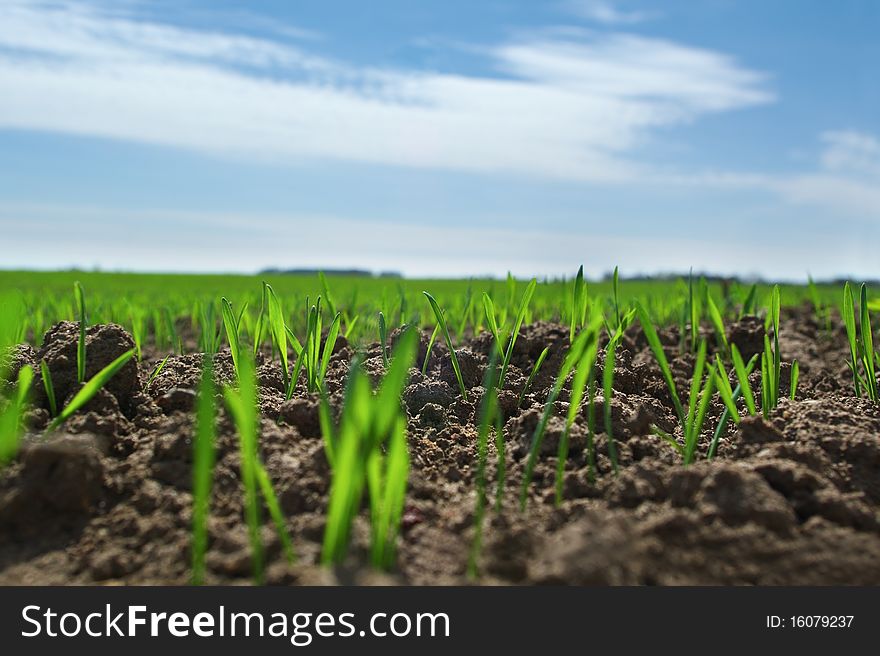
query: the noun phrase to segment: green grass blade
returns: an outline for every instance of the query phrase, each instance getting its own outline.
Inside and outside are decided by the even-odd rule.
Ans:
[[[501,372],[498,382],[499,387],[503,387],[506,374],[513,352],[518,335],[526,314],[529,304],[537,286],[537,280],[533,278],[528,285],[522,297],[517,316],[512,330],[509,339],[505,354]]]
[[[74,284],[74,294],[79,316],[79,337],[77,345],[77,381],[81,383],[85,382],[86,370],[86,328],[87,322],[83,288],[77,280]]]
[[[686,416],[677,392],[671,371],[661,343],[651,320],[644,308],[640,304],[636,304],[636,308],[641,325],[651,350],[654,355],[661,370],[661,373],[669,391],[677,414],[683,426],[686,421]]]
[[[225,297],[221,298],[222,317],[233,361],[233,365],[237,376],[239,376],[240,349],[239,330],[239,325],[230,303]]]
[[[521,392],[518,399],[517,407],[521,406],[524,398],[531,388],[531,386],[549,352],[550,346],[544,348],[537,359]]]
[[[739,424],[741,420],[736,404],[734,395],[734,391],[731,387],[728,375],[719,356],[716,353],[717,380],[716,385],[720,396],[725,405],[728,415],[723,419],[731,418],[735,424]]]
[[[164,368],[166,364],[170,357],[170,355],[168,355],[155,367],[148,378],[146,385],[148,387],[159,375]]]
[[[253,363],[243,359],[241,363],[241,371],[239,389],[223,388],[226,404],[235,423],[239,437],[240,471],[245,492],[245,515],[251,547],[251,556],[254,582],[259,585],[264,581],[264,561],[263,548],[260,532],[260,520],[257,469],[257,412],[256,383]]]
[[[288,386],[289,368],[287,341],[288,332],[285,323],[283,310],[280,301],[272,287],[268,284],[264,282],[264,288],[267,294],[269,326],[270,333],[274,346],[281,360],[282,368],[282,373],[285,385]]]
[[[697,413],[692,423],[686,440],[684,464],[689,465],[694,461],[696,449],[698,445],[703,426],[713,392],[715,378],[714,371],[710,366],[706,381],[701,397]]]
[[[17,392],[9,404],[0,414],[0,469],[14,458],[18,451],[22,430],[22,416],[26,406],[27,396],[33,383],[34,369],[29,365],[20,368],[17,379]]]
[[[736,345],[732,343],[731,350],[731,354],[736,374],[742,390],[743,395],[749,415],[753,416],[757,414],[757,409],[755,399],[749,381],[749,374]],[[753,357],[752,362],[757,361]]]
[[[492,335],[499,357],[504,358],[504,347],[500,335],[500,331],[497,322],[494,304],[490,296],[484,291],[483,296],[484,311],[487,324],[489,330]]]
[[[867,385],[867,393],[870,399],[877,404],[878,401],[878,392],[876,375],[875,371],[873,338],[868,306],[867,293],[867,285],[863,283],[860,290],[860,307],[862,359]]]
[[[524,512],[528,498],[528,491],[543,440],[549,418],[552,413],[559,394],[570,372],[583,353],[590,331],[583,331],[578,335],[565,357],[552,389],[545,403],[544,410],[532,436],[530,449],[527,459],[520,490],[520,507]]]
[[[45,392],[49,403],[51,416],[54,418],[58,414],[57,405],[53,382],[51,377],[51,373],[45,360],[41,360],[40,363],[41,375]]]
[[[427,346],[425,358],[422,367],[422,374],[426,376],[428,364],[430,360],[431,353],[440,329],[440,325],[441,324],[437,323],[431,335]]]
[[[135,349],[131,349],[118,357],[97,373],[78,391],[68,404],[50,424],[47,430],[54,430],[90,401],[94,396],[135,354]]]
[[[721,313],[710,295],[706,295],[709,317],[715,331],[718,342],[725,354],[729,353],[729,345]]]
[[[434,297],[425,291],[424,294],[429,302],[444,336],[450,355],[452,365],[462,398],[467,401],[467,390],[464,384],[460,366],[457,357],[451,337],[449,333],[445,319],[441,310]]]
[[[754,312],[754,307],[757,295],[757,283],[751,285],[748,293],[744,301],[739,317],[740,319],[745,316],[750,315]]]
[[[793,360],[791,368],[790,381],[790,399],[794,402],[796,395],[798,386],[799,378],[799,364],[797,360]]]
[[[323,386],[323,382],[331,359],[340,330],[341,322],[341,314],[337,313],[329,329],[324,343],[320,368],[319,375],[320,384]]]
[[[211,359],[206,356],[199,390],[193,459],[193,492],[191,566],[191,580],[194,585],[204,584],[205,568],[205,555],[207,550],[208,532],[208,518],[215,462],[216,420],[212,366]]]
[[[842,312],[847,334],[851,358],[850,367],[853,373],[853,382],[856,397],[861,397],[861,390],[858,373],[858,340],[856,330],[855,311],[853,293],[850,283],[846,281],[844,289],[844,299],[842,308]]]
[[[571,393],[565,427],[558,446],[555,486],[555,502],[557,506],[562,504],[565,467],[568,459],[569,445],[569,433],[580,410],[581,403],[588,380],[594,368],[599,346],[598,341],[598,335],[594,333],[591,337],[575,370],[571,388]]]
[[[608,445],[608,453],[612,466],[613,471],[615,475],[619,474],[617,459],[616,447],[614,441],[612,422],[611,400],[613,395],[613,389],[615,354],[618,340],[620,333],[617,333],[606,348],[605,362],[603,366],[603,402],[605,431]]]

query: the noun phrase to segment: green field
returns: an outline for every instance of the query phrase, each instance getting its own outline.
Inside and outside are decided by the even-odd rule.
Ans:
[[[353,342],[376,341],[378,312],[383,312],[390,328],[407,322],[432,327],[436,323],[422,291],[431,292],[445,312],[454,339],[486,328],[482,297],[485,291],[493,300],[502,324],[513,313],[528,280],[450,279],[427,280],[367,277],[326,276],[326,284],[316,275],[229,275],[108,273],[77,271],[52,272],[4,271],[0,273],[0,292],[20,294],[27,312],[20,333],[34,343],[57,320],[77,320],[73,292],[74,281],[80,281],[86,294],[89,323],[118,322],[146,344],[152,341],[162,348],[173,343],[172,326],[180,326],[180,318],[200,327],[206,314],[220,326],[220,299],[225,296],[239,312],[246,302],[244,330],[253,326],[261,306],[261,281],[271,284],[289,315],[286,319],[295,332],[304,331],[307,314],[306,304],[322,297],[326,323],[330,322],[334,310],[342,314],[342,330]],[[679,324],[687,303],[688,280],[627,280],[621,271],[618,302],[621,308],[628,308],[638,299],[658,324]],[[537,320],[570,322],[574,271],[571,280],[540,281],[526,315],[526,323]],[[736,313],[752,289],[750,284],[733,282],[725,288],[715,281],[704,287],[725,314]],[[587,293],[590,305],[612,313],[614,305],[612,281],[587,281]],[[781,286],[783,306],[799,304],[812,299],[807,284]],[[839,286],[819,284],[815,289],[823,305],[837,306],[843,297]],[[771,286],[762,284],[756,287],[753,309],[768,307]],[[701,281],[694,279],[694,286],[699,290]]]

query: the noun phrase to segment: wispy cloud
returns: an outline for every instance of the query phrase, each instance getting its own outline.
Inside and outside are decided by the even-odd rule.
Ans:
[[[846,173],[861,174],[874,177],[880,185],[880,139],[872,135],[852,130],[827,131],[820,136],[826,148],[822,155],[822,164],[830,171]]]
[[[532,35],[481,49],[497,76],[438,74],[415,70],[364,68],[333,61],[316,53],[271,39],[201,31],[141,20],[80,2],[26,2],[11,0],[0,5],[0,82],[5,98],[0,105],[0,127],[53,131],[170,145],[231,156],[292,161],[311,157],[479,172],[500,172],[588,181],[628,181],[644,173],[633,154],[655,129],[686,123],[709,113],[729,111],[773,101],[764,76],[719,53],[658,39],[621,34]]]
[[[634,10],[630,11],[619,9],[615,3],[603,0],[568,0],[564,7],[573,14],[591,21],[608,25],[628,25],[640,23],[656,18],[658,14],[653,11]]]

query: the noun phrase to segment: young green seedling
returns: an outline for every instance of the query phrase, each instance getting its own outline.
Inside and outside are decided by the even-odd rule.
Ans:
[[[261,585],[264,580],[264,551],[260,534],[260,518],[259,495],[261,493],[274,522],[288,560],[292,560],[293,552],[289,536],[280,513],[280,508],[268,477],[264,472],[258,453],[258,439],[259,411],[254,363],[250,358],[243,357],[240,363],[240,373],[239,386],[237,390],[227,387],[223,390],[226,404],[234,421],[239,436],[240,470],[245,493],[245,515],[251,547],[251,556],[254,582]]]
[[[863,283],[860,289],[861,349],[863,366],[865,374],[866,392],[869,399],[875,403],[880,402],[875,366],[875,354],[873,344],[873,338],[868,306],[867,293],[867,285]]]
[[[602,321],[602,317],[595,317],[591,323],[590,327],[577,335],[564,359],[550,393],[547,398],[542,415],[532,435],[530,448],[520,490],[520,508],[524,512],[528,498],[528,492],[534,470],[541,448],[549,419],[554,409],[556,401],[570,373],[582,356],[585,349],[591,333],[598,331],[598,327]]]
[[[51,372],[45,360],[41,360],[40,365],[41,375],[45,392],[50,406],[50,413],[53,418],[58,414],[57,405],[53,382],[51,376]]]
[[[89,402],[107,383],[135,354],[135,349],[131,349],[118,357],[94,375],[89,381],[84,384],[67,405],[48,426],[47,431],[53,431]]]
[[[578,330],[584,326],[588,308],[587,287],[584,278],[583,265],[580,265],[574,284],[572,298],[572,306],[570,326],[570,343],[574,341],[575,335]]]
[[[725,404],[725,409],[722,414],[713,436],[706,458],[710,460],[715,456],[722,433],[730,418],[734,417],[735,424],[741,420],[735,404],[743,394],[743,386],[737,373],[737,385],[731,392],[728,375],[720,359],[716,356],[716,362],[718,369],[716,380],[719,387],[719,391]],[[754,355],[743,369],[745,375],[746,387],[748,390],[748,378],[757,362],[758,356]],[[741,362],[741,358],[737,349],[736,356]],[[723,398],[730,391],[730,399]],[[720,389],[723,384],[725,389]],[[754,409],[751,414],[755,414]]]
[[[650,348],[656,359],[661,371],[662,376],[666,384],[676,412],[680,422],[684,425],[686,418],[675,384],[670,367],[661,343],[651,320],[649,316],[641,304],[637,303],[636,308],[640,323]]]
[[[409,330],[402,335],[392,356],[389,368],[375,397],[359,360],[353,363],[347,380],[342,418],[334,437],[332,474],[322,556],[324,564],[340,563],[346,555],[352,523],[359,509],[365,485],[369,491],[371,526],[371,561],[375,567],[386,569],[393,564],[403,507],[409,464],[405,432],[405,422],[400,405],[400,396],[415,355],[417,336],[415,330]],[[383,448],[387,449],[387,455],[382,455]]]
[[[555,502],[558,507],[561,503],[563,496],[564,476],[565,466],[568,458],[569,446],[569,437],[570,431],[580,410],[581,403],[588,380],[594,368],[599,345],[598,330],[589,337],[580,360],[576,366],[571,388],[571,393],[564,431],[559,441],[557,459],[557,467],[555,483]],[[594,324],[597,329],[599,324]]]
[[[467,402],[467,390],[463,380],[462,373],[453,343],[442,311],[434,298],[426,291],[422,292],[428,300],[437,321],[443,333],[446,342],[454,372],[462,398]]]
[[[239,322],[234,313],[230,302],[224,296],[221,300],[222,316],[223,322],[233,361],[234,369],[238,378],[240,378],[240,369],[239,365],[241,358],[241,348],[239,334]]]
[[[34,372],[32,366],[28,365],[20,368],[16,381],[16,393],[6,407],[0,413],[0,469],[9,463],[17,454],[22,431],[22,420],[27,404],[27,399],[34,377]]]
[[[87,323],[85,303],[83,290],[81,285],[78,281],[74,283],[74,294],[79,317],[79,337],[77,345],[77,382],[81,383],[85,382],[86,368],[86,329]]]
[[[215,461],[216,419],[212,364],[211,357],[205,357],[198,397],[195,437],[193,445],[193,489],[191,567],[192,571],[191,578],[193,585],[203,585],[205,576],[205,557],[208,539],[208,518]]]
[[[685,430],[684,465],[689,465],[694,461],[696,449],[714,389],[715,380],[714,369],[710,367],[704,383],[703,374],[705,368],[707,347],[705,340],[702,340],[699,348],[690,390],[687,420]]]
[[[146,387],[149,387],[153,381],[157,378],[165,366],[171,355],[168,355],[154,368],[147,380]]]
[[[518,398],[517,407],[521,407],[524,398],[531,388],[532,384],[549,352],[550,346],[544,348],[537,359],[523,388]]]
[[[618,475],[618,466],[616,448],[614,441],[612,425],[612,413],[611,402],[613,394],[614,366],[616,349],[620,338],[623,333],[619,331],[613,336],[606,349],[605,360],[603,366],[603,399],[604,421],[606,437],[608,445],[608,452],[614,474]]]

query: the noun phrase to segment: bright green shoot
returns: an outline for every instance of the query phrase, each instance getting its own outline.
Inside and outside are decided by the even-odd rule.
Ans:
[[[241,348],[239,334],[239,324],[238,319],[234,313],[230,302],[224,296],[221,300],[223,322],[233,361],[234,368],[237,376],[240,378],[240,374]]]
[[[503,387],[504,382],[509,364],[511,360],[517,338],[529,305],[537,284],[537,280],[533,278],[528,285],[522,297],[516,319],[510,334],[509,339],[505,353],[500,376],[498,382],[498,387]]]
[[[879,402],[875,357],[867,294],[867,286],[862,284],[860,290],[860,298],[859,309],[860,319],[857,332],[853,294],[849,281],[845,284],[843,314],[850,349],[851,359],[848,365],[852,371],[856,396],[861,397],[863,390],[867,397],[875,403]]]
[[[611,402],[613,394],[614,366],[616,349],[622,334],[619,330],[613,337],[606,348],[605,361],[603,365],[603,399],[604,421],[606,437],[608,445],[608,452],[614,473],[618,475],[618,466],[616,448],[614,441],[612,423],[612,411]]]
[[[494,303],[488,293],[484,292],[483,297],[484,309],[487,326],[492,336],[498,354],[500,358],[504,359],[504,348],[500,333],[501,333],[497,321]]]
[[[323,389],[326,372],[339,334],[341,322],[341,314],[337,312],[328,330],[327,335],[322,347],[321,340],[322,324],[321,299],[319,296],[316,302],[309,310],[305,345],[300,353],[305,370],[308,393],[313,393]],[[291,395],[297,380],[301,361],[297,361],[296,374],[291,380],[287,398]]]
[[[570,328],[570,343],[574,341],[576,332],[584,326],[586,320],[588,305],[587,287],[584,279],[583,264],[579,268],[574,284],[572,302]]]
[[[598,331],[602,318],[596,317],[589,328],[577,335],[565,357],[554,384],[546,401],[542,415],[532,435],[530,450],[527,459],[520,491],[520,508],[524,511],[527,505],[529,488],[548,422],[555,406],[556,401],[569,375],[580,360],[586,347],[591,334]]]
[[[53,418],[58,415],[57,403],[54,389],[54,385],[51,376],[51,372],[45,360],[41,360],[40,365],[41,375],[45,392],[50,406],[50,413]]]
[[[757,284],[755,283],[751,285],[751,286],[743,302],[739,316],[739,320],[745,316],[753,314],[757,295]]]
[[[712,298],[711,294],[707,294],[706,299],[709,318],[713,326],[718,344],[725,354],[729,354],[730,348],[724,325],[722,314]]]
[[[769,418],[770,411],[777,406],[779,398],[781,371],[781,360],[779,348],[780,302],[780,292],[778,285],[773,288],[771,296],[771,304],[768,319],[773,331],[773,341],[772,346],[769,337],[764,336],[764,350],[761,361],[762,383],[761,389],[762,401],[762,411],[765,418]]]
[[[790,400],[794,401],[796,397],[799,379],[799,364],[797,360],[794,360],[791,365],[790,382]]]
[[[713,436],[706,458],[710,461],[716,454],[722,433],[729,419],[732,418],[737,424],[741,419],[736,407],[736,403],[743,395],[743,387],[737,372],[737,386],[731,390],[728,375],[719,357],[716,354],[716,363],[717,367],[716,380],[720,395],[725,404],[725,408]],[[748,385],[748,378],[757,362],[758,356],[754,355],[743,369],[746,388],[751,396],[751,390]],[[796,389],[796,377],[793,372],[793,389]],[[752,415],[755,415],[754,402],[752,398]],[[738,349],[735,355],[742,365]]]
[[[434,297],[426,291],[423,293],[427,298],[438,323],[441,329],[448,348],[452,365],[462,398],[467,401],[467,390],[463,380],[461,369],[449,331],[443,313]]]
[[[193,492],[191,566],[192,570],[191,577],[193,585],[203,585],[205,576],[205,555],[207,550],[208,532],[208,518],[215,461],[216,419],[212,365],[211,357],[205,357],[198,398],[193,457]]]
[[[439,321],[435,326],[429,339],[428,345],[427,346],[425,358],[422,367],[422,373],[424,376],[427,372],[427,369],[430,359],[433,347],[436,341],[440,328]]]
[[[148,387],[159,375],[164,368],[171,355],[168,355],[155,367],[148,378],[146,385]]]
[[[521,406],[524,398],[529,391],[541,367],[549,352],[550,346],[544,348],[537,359],[521,392],[518,399],[517,407]]]
[[[622,318],[620,309],[619,294],[619,267],[615,266],[612,279],[613,303],[616,323],[615,328],[619,331],[621,328],[621,324]]]
[[[79,336],[77,346],[77,382],[81,383],[85,382],[86,370],[86,335],[87,319],[83,288],[77,280],[74,284],[74,295],[79,318]]]
[[[243,357],[240,363],[239,389],[224,388],[224,397],[239,436],[240,470],[245,493],[245,515],[251,547],[253,577],[255,584],[262,584],[264,580],[264,553],[260,532],[261,523],[259,502],[261,493],[274,522],[288,559],[292,561],[292,550],[289,536],[280,513],[280,507],[271,485],[259,459],[258,450],[258,430],[259,422],[257,388],[254,364],[250,358]]]
[[[274,351],[278,353],[281,363],[283,381],[289,397],[295,384],[295,380],[291,384],[289,369],[288,346],[288,337],[290,333],[285,324],[284,314],[280,300],[271,286],[264,282],[263,287],[268,310],[268,326]],[[295,350],[298,354],[302,349],[301,345],[300,348]]]
[[[685,428],[684,465],[690,465],[694,460],[697,447],[713,392],[715,381],[715,373],[713,368],[709,366],[707,375],[703,383],[703,375],[705,367],[707,347],[704,339],[700,345],[691,384],[687,420]]]
[[[264,581],[263,573],[264,565],[263,547],[260,532],[260,519],[257,474],[256,475],[257,449],[257,433],[256,384],[253,364],[242,359],[238,391],[228,387],[224,388],[224,395],[227,407],[232,415],[239,436],[240,454],[240,469],[245,495],[244,509],[251,549],[252,573],[254,582],[259,585]]]
[[[571,388],[571,394],[564,432],[559,441],[557,459],[557,467],[555,483],[555,502],[558,507],[561,503],[563,496],[565,466],[568,458],[570,431],[577,417],[588,381],[593,372],[598,351],[598,330],[590,335],[582,356],[576,367]],[[591,461],[594,461],[595,454],[591,454]],[[597,329],[599,324],[594,324]]]
[[[749,380],[751,369],[757,361],[758,355],[754,356],[750,362],[750,366],[748,368],[744,362],[737,346],[734,343],[731,347],[731,358],[733,362],[736,375],[749,415],[753,416],[757,414],[757,408],[756,403]]]
[[[880,397],[878,397],[878,388],[875,369],[872,329],[869,313],[867,295],[867,285],[863,283],[860,290],[861,348],[863,365],[865,373],[866,383],[866,391],[869,399],[876,403],[880,401]]]
[[[850,351],[850,361],[848,365],[852,372],[855,395],[861,398],[861,387],[858,363],[860,359],[859,354],[858,336],[856,326],[854,301],[852,289],[850,283],[846,282],[844,289],[844,298],[842,312],[847,334]]]
[[[346,556],[352,523],[358,512],[365,486],[369,491],[371,526],[371,561],[375,568],[390,569],[396,557],[396,545],[404,503],[409,461],[405,430],[406,425],[400,404],[400,395],[406,382],[409,369],[415,357],[417,335],[415,330],[408,330],[400,339],[391,359],[389,367],[377,394],[373,395],[369,382],[359,361],[353,363],[347,381],[343,411],[338,431],[334,434],[332,476],[322,555],[324,564],[340,563]]]
[[[662,345],[651,320],[649,316],[643,307],[637,303],[636,308],[640,323],[650,348],[656,359],[662,375],[668,389],[679,420],[684,425],[686,420],[686,416],[677,391],[671,370]]]
[[[4,410],[0,411],[0,468],[12,461],[18,451],[22,430],[22,417],[27,404],[27,399],[34,377],[34,372],[32,366],[25,366],[19,371],[16,386],[16,393]]]
[[[506,347],[501,346],[504,342],[496,320],[493,303],[488,294],[484,293],[484,307],[488,326],[496,345],[496,350],[503,359],[501,373],[497,381],[497,386],[502,388],[513,353],[520,329],[527,313],[529,304],[537,286],[537,280],[533,278],[529,283],[521,299],[515,321],[509,334],[506,339]]]
[[[118,357],[94,375],[89,381],[84,384],[67,405],[48,426],[47,430],[52,431],[62,424],[91,400],[107,383],[135,354],[135,349],[131,349]]]

